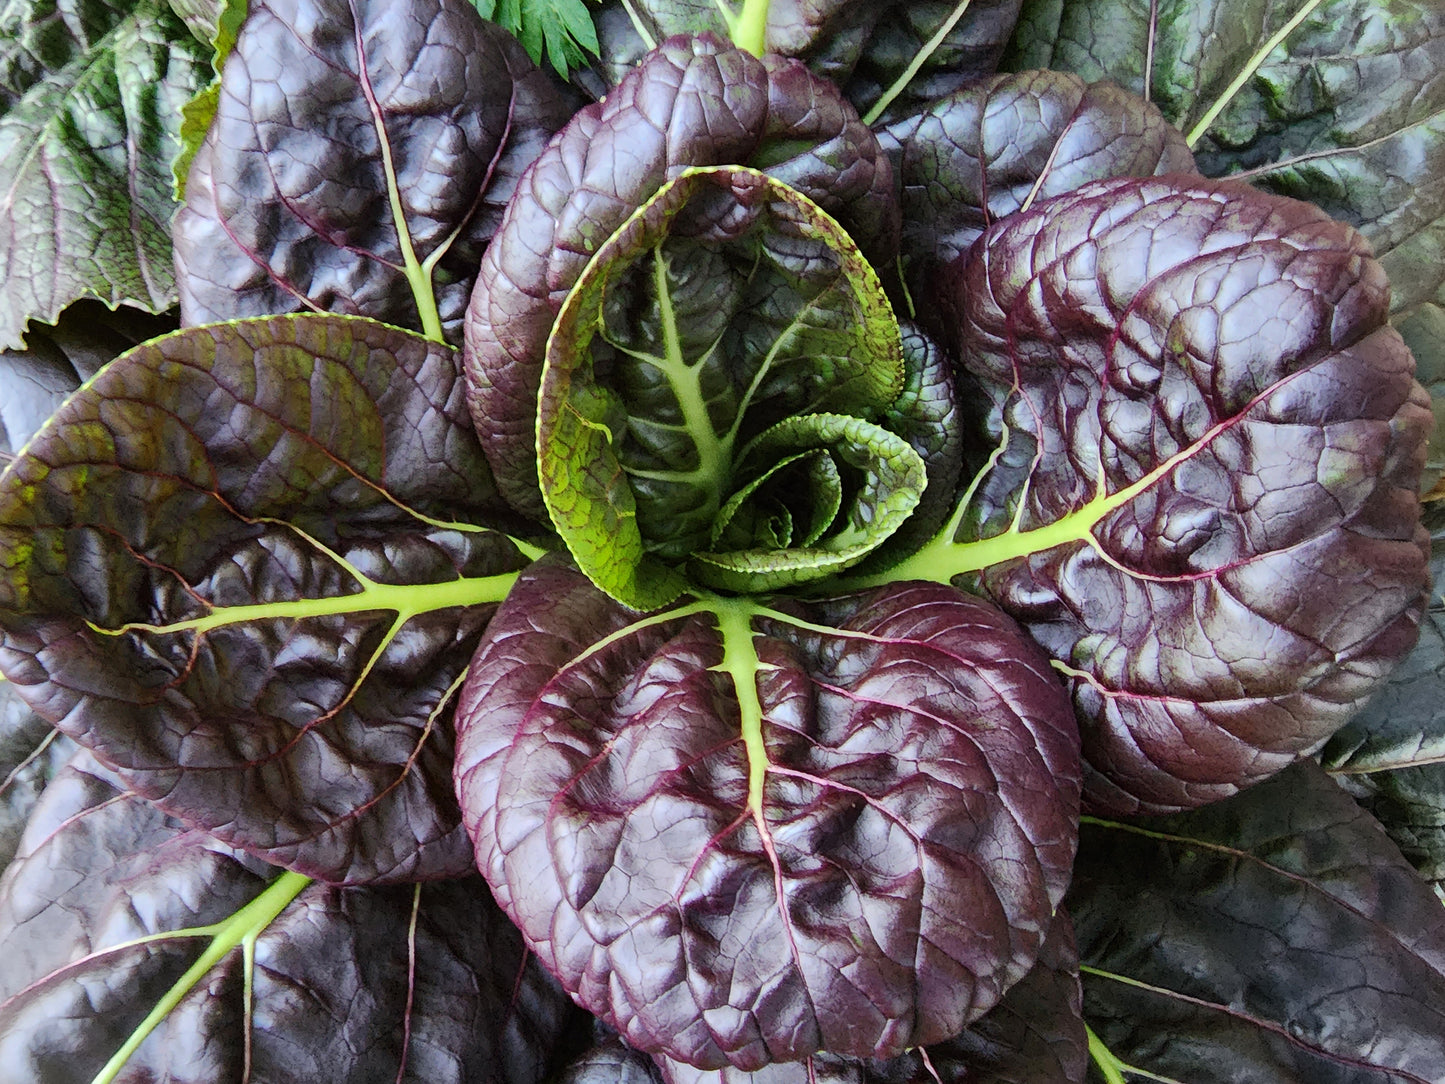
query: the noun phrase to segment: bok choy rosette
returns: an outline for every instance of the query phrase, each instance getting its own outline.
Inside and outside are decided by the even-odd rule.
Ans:
[[[1439,191],[1371,182],[1426,157],[1445,177],[1445,82],[1423,72],[1445,53],[1445,9],[1359,0],[1236,4],[1201,60],[1185,60],[1199,18],[1170,3],[577,1],[175,0],[63,18],[24,3],[6,13],[0,134],[36,139],[11,169],[0,327],[15,408],[0,413],[0,860],[0,1065],[15,1082],[367,1080],[705,1084],[1393,1080],[1445,1079],[1445,927],[1431,882],[1445,866],[1439,598],[1432,588],[1441,466],[1431,401],[1445,367]],[[116,195],[140,245],[65,222],[106,168],[149,178]],[[149,84],[190,105],[163,108],[135,74],[165,48],[172,65]],[[129,134],[125,163],[99,133],[59,133],[78,116]],[[1304,73],[1321,88],[1310,104],[1281,91]],[[156,270],[156,229],[175,265]],[[177,162],[174,197],[153,183]]]

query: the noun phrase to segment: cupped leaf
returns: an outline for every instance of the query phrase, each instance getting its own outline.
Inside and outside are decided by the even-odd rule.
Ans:
[[[1237,173],[1267,190],[1317,203],[1333,216],[1360,228],[1394,284],[1391,314],[1402,330],[1414,322],[1413,347],[1445,358],[1445,333],[1424,313],[1445,303],[1445,50],[1445,11],[1430,0],[1325,0],[1317,5],[1298,0],[1207,0],[1163,0],[1155,7],[1118,0],[1073,0],[1065,6],[1042,0],[1026,5],[1029,30],[1020,29],[1018,63],[1076,71],[1087,79],[1112,78],[1137,91],[1143,87],[1145,56],[1153,56],[1149,85],[1165,116],[1198,143],[1200,168],[1209,176]]]
[[[0,351],[0,463],[7,462],[75,389],[116,356],[147,339],[175,329],[175,320],[168,316],[153,316],[125,306],[113,312],[99,302],[82,300],[68,308],[55,325],[31,324],[26,332],[24,351]]]
[[[804,472],[759,470],[760,483],[747,485],[729,499],[717,521],[722,529],[709,548],[695,554],[689,566],[699,582],[718,589],[739,592],[764,592],[816,581],[857,564],[889,538],[916,508],[927,480],[924,462],[906,441],[880,426],[847,416],[816,414],[791,417],[761,435],[743,459],[739,475],[749,477],[751,462],[774,462],[796,449],[791,465],[806,464]],[[814,475],[824,472],[838,487],[821,486],[833,499],[814,505]],[[769,512],[783,513],[770,524]]]
[[[1309,1081],[1313,1084],[1418,1084],[1438,1080],[1445,1057],[1445,935],[1438,901],[1372,819],[1307,760],[1258,787],[1208,808],[1166,819],[1111,821],[1085,818],[1069,905],[1076,925],[1083,971],[1085,1017],[1131,1081],[1198,1080],[1204,1065],[1211,1080]]]
[[[470,855],[449,783],[452,743],[445,723],[454,690],[492,608],[525,560],[507,537],[477,525],[493,517],[484,461],[470,429],[452,350],[356,317],[293,316],[190,329],[148,343],[116,360],[67,403],[0,478],[0,659],[6,675],[36,711],[97,752],[131,787],[182,820],[279,865],[336,882],[435,878],[471,868]]]
[[[224,71],[215,118],[195,159],[175,226],[176,263],[185,324],[303,310],[334,311],[368,316],[455,340],[480,255],[520,174],[576,105],[569,93],[532,64],[519,44],[496,24],[484,23],[468,0],[430,0],[359,7],[344,0],[254,0]]]
[[[601,102],[578,112],[523,177],[494,241],[483,256],[466,321],[465,361],[469,406],[503,494],[516,510],[544,519],[547,513],[538,484],[538,399],[548,340],[559,312],[595,254],[669,183],[690,166],[749,165],[793,188],[834,216],[874,264],[890,266],[895,256],[898,215],[891,170],[875,138],[832,85],[810,74],[800,63],[772,56],[765,62],[706,36],[667,40]],[[682,327],[681,332],[696,342],[705,336],[701,327]],[[696,283],[696,298],[705,299],[713,284]]]
[[[176,287],[171,268],[169,221],[172,213],[170,162],[177,152],[181,107],[211,77],[207,52],[162,0],[101,0],[83,5],[58,5],[48,0],[15,0],[0,10],[0,348],[19,349],[28,319],[54,323],[69,304],[85,296],[160,312],[174,304]]]
[[[37,811],[22,854],[0,884],[0,1057],[12,1084],[47,1084],[104,1079],[202,1084],[243,1079],[258,1084],[311,1080],[355,1084],[380,1080],[434,1084],[539,1084],[572,1006],[536,964],[477,876],[438,884],[339,890],[285,875],[170,819],[134,794],[121,791],[84,754],[56,778]],[[215,942],[251,934],[198,975],[186,973]],[[146,1038],[134,1043],[142,1026],[154,1023]]]
[[[1193,159],[1183,138],[1149,102],[1108,82],[1087,84],[1075,75],[1050,71],[1030,71],[980,79],[880,131],[879,137],[894,159],[907,226],[902,237],[902,256],[913,264],[913,279],[925,293],[927,280],[943,265],[965,252],[989,225],[1041,198],[1063,194],[1092,181],[1120,177],[1194,172]]]
[[[905,584],[815,604],[701,598],[639,618],[558,558],[546,558],[525,571],[492,623],[471,668],[457,714],[457,786],[481,867],[501,904],[566,989],[635,1046],[705,1069],[754,1070],[818,1053],[885,1058],[958,1035],[1032,968],[1070,872],[1077,806],[1077,735],[1065,695],[1042,654],[995,607],[942,584]]]
[[[1086,1032],[1081,1012],[1082,995],[1072,925],[1065,910],[1057,911],[1034,968],[1005,994],[1001,1002],[959,1036],[887,1059],[841,1057],[824,1052],[799,1062],[778,1063],[754,1072],[733,1069],[701,1070],[658,1056],[662,1080],[669,1084],[1082,1084],[1088,1061]]]
[[[1359,708],[1414,643],[1430,577],[1416,489],[1432,417],[1408,351],[1387,320],[1388,285],[1359,235],[1307,205],[1255,192],[1240,183],[1170,178],[1100,182],[1047,201],[994,226],[950,271],[942,300],[961,364],[987,395],[991,457],[945,532],[888,576],[962,577],[1014,614],[1049,651],[1070,686],[1084,731],[1086,801],[1100,809],[1165,811],[1221,798],[1318,747]]]
[[[672,567],[716,542],[718,514],[730,494],[759,472],[744,469],[748,453],[786,452],[809,444],[840,442],[868,448],[881,468],[871,472],[882,492],[861,498],[865,516],[878,513],[864,547],[849,529],[832,550],[843,564],[856,562],[898,526],[922,491],[922,463],[905,441],[875,427],[867,437],[845,418],[787,434],[768,427],[821,411],[875,418],[898,397],[904,377],[900,329],[877,276],[839,224],[797,190],[753,169],[694,167],[665,184],[600,247],[562,306],[548,340],[537,409],[537,469],[548,513],[582,569],[608,593],[636,609],[651,609],[675,599],[685,583]],[[816,558],[777,558],[770,570],[819,568]],[[787,579],[723,584],[732,589],[771,589]],[[710,556],[701,558],[709,568],[723,567]],[[753,561],[731,563],[739,573]],[[883,514],[888,501],[899,514]]]

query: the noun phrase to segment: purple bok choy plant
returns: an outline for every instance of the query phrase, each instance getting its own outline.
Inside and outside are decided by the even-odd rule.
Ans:
[[[1210,901],[1199,938],[1232,922],[1278,933],[1296,966],[1341,937],[1369,947],[1371,1004],[1350,995],[1303,1041],[1302,1066],[1358,1061],[1427,1080],[1445,1028],[1420,991],[1445,990],[1444,952],[1422,930],[1430,897],[1389,854],[1336,876],[1330,839],[1375,846],[1368,820],[1307,761],[1411,649],[1430,580],[1417,494],[1431,412],[1389,313],[1388,283],[1359,234],[1310,205],[1194,174],[1183,139],[1137,98],[1048,72],[986,77],[919,107],[894,96],[866,124],[838,80],[766,48],[781,11],[749,0],[716,37],[686,22],[686,5],[641,5],[637,33],[674,28],[598,102],[582,108],[507,37],[452,0],[388,12],[276,0],[250,6],[174,229],[185,329],[127,351],[65,403],[0,477],[0,666],[28,707],[84,747],[44,793],[1,890],[0,936],[18,949],[0,994],[0,1051],[30,1079],[290,1079],[303,1072],[338,1079],[808,1081],[1083,1079],[1089,1060],[1111,1081],[1130,1069],[1086,1023],[1078,975],[1127,973],[1105,916],[1136,888],[1128,864],[1166,872],[1179,840],[1254,870],[1244,905],[1202,869],[1192,898],[1144,878],[1149,918],[1183,928],[1190,901]],[[1285,794],[1298,851],[1232,821]],[[1240,1019],[1239,1064],[1271,1058],[1283,1024]],[[617,1034],[563,1069],[585,1032],[573,1002]],[[1332,1025],[1374,1007],[1379,1032],[1366,1040]],[[1401,900],[1394,925],[1366,897],[1387,882]],[[1001,139],[984,117],[1036,116]],[[1303,883],[1294,903],[1249,908]]]

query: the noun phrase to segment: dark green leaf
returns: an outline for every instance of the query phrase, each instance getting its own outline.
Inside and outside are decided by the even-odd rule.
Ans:
[[[492,516],[484,460],[469,427],[452,350],[370,321],[332,316],[294,316],[208,326],[160,338],[117,359],[58,413],[0,479],[0,621],[4,672],[35,709],[114,766],[130,786],[179,818],[278,864],[333,881],[405,880],[457,873],[471,864],[451,787],[450,697],[491,610],[524,560],[508,538],[478,526]]]
[[[0,348],[19,348],[28,319],[54,322],[66,306],[85,296],[160,312],[176,302],[169,225],[173,210],[170,165],[179,149],[180,108],[210,79],[209,54],[162,0],[96,0],[64,19],[49,0],[11,0],[0,13]]]
[[[1420,641],[1387,683],[1354,719],[1333,737],[1322,753],[1323,763],[1377,816],[1408,858],[1430,879],[1445,883],[1445,596],[1445,506],[1428,506],[1425,520],[1433,528],[1431,570],[1436,585],[1421,624]]]
[[[1314,764],[1306,761],[1241,795],[1188,815],[1120,823],[1086,818],[1069,903],[1077,930],[1083,975],[1085,1018],[1117,1058],[1140,1071],[1126,1076],[1134,1084],[1163,1079],[1331,1084],[1428,1084],[1439,1080],[1445,1057],[1445,931],[1440,903],[1375,823]]]

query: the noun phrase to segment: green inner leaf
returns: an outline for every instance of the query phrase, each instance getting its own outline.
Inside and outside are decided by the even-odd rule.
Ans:
[[[548,512],[579,565],[598,586],[629,606],[650,610],[675,598],[686,582],[673,566],[711,545],[722,505],[746,480],[736,476],[737,463],[760,433],[789,416],[829,412],[869,419],[882,415],[903,384],[902,335],[879,280],[841,226],[804,195],[755,169],[729,166],[689,169],[664,186],[600,247],[562,307],[548,343],[538,413],[539,476]]]

